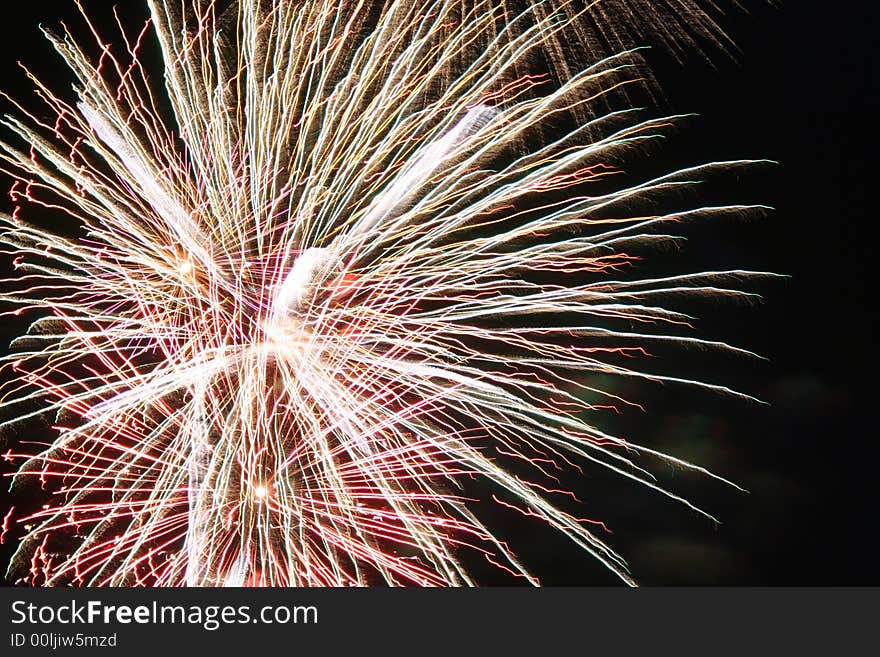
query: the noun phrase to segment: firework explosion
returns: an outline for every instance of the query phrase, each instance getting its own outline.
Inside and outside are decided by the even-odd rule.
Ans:
[[[10,425],[35,417],[54,417],[52,444],[21,444],[6,457],[23,460],[14,485],[41,485],[48,503],[37,512],[5,516],[28,530],[12,563],[31,585],[474,585],[466,563],[473,555],[534,584],[539,581],[474,510],[462,485],[475,479],[490,499],[559,531],[627,582],[632,582],[623,559],[600,539],[600,523],[576,517],[559,504],[558,471],[602,467],[691,505],[658,485],[635,458],[645,454],[683,468],[702,469],[608,434],[593,424],[603,408],[633,404],[594,387],[592,375],[676,381],[728,392],[726,388],[633,369],[654,342],[741,350],[668,331],[689,319],[662,302],[683,295],[742,295],[730,286],[750,272],[712,272],[640,279],[626,274],[637,259],[630,250],[675,239],[663,232],[667,224],[746,207],[702,207],[663,215],[639,210],[660,196],[689,186],[710,169],[748,162],[714,163],[627,185],[616,163],[661,135],[673,119],[640,121],[632,110],[600,111],[633,76],[633,53],[610,56],[558,79],[535,69],[567,39],[584,44],[592,5],[579,12],[566,3],[539,3],[518,14],[494,2],[241,2],[228,5],[151,0],[149,25],[117,46],[106,46],[90,23],[97,57],[67,32],[49,38],[77,79],[75,101],[66,101],[32,77],[44,107],[38,114],[21,107],[4,123],[27,147],[2,146],[3,169],[17,180],[10,193],[17,210],[3,220],[17,271],[2,298],[35,319],[5,362],[4,406],[24,407]],[[66,236],[28,218],[24,208],[65,213],[82,234]],[[164,92],[147,74],[138,56],[155,36],[165,65]],[[608,11],[623,11],[629,3],[607,2]]]

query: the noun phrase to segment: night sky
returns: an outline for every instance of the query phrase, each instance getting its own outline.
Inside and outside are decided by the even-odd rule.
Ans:
[[[606,540],[626,558],[636,579],[647,585],[880,585],[875,556],[877,437],[874,402],[876,309],[872,295],[876,248],[869,236],[876,218],[873,208],[878,81],[876,37],[880,10],[874,3],[852,3],[845,13],[829,2],[788,0],[782,8],[757,8],[749,15],[731,15],[726,23],[742,51],[731,58],[715,54],[712,66],[696,57],[680,64],[656,48],[645,55],[667,97],[662,111],[699,115],[685,120],[656,156],[658,166],[668,169],[719,159],[766,158],[779,163],[713,177],[700,197],[707,202],[755,202],[776,208],[763,217],[718,219],[681,227],[686,240],[677,251],[652,255],[645,266],[680,271],[732,268],[773,271],[790,277],[753,282],[747,287],[764,298],[755,304],[708,301],[690,304],[700,336],[734,343],[765,356],[766,361],[706,353],[656,352],[653,370],[701,377],[760,398],[765,405],[672,386],[638,386],[618,389],[644,403],[645,411],[600,419],[606,429],[702,465],[749,490],[745,494],[713,480],[656,465],[660,480],[719,518],[719,526],[664,497],[593,470],[565,481],[585,503],[585,515],[603,520],[613,532]],[[30,92],[16,61],[28,63],[47,80],[68,86],[68,76],[36,29],[77,15],[70,2],[25,2],[0,24],[0,88],[15,98]],[[502,513],[495,522],[545,584],[612,584],[616,580],[563,539]],[[0,328],[1,348],[26,327],[6,321]],[[144,12],[138,1],[122,13],[136,25]],[[7,450],[15,435],[0,435],[0,453]],[[13,545],[0,545],[0,559],[5,565]],[[105,13],[111,2],[83,3]],[[10,258],[1,255],[0,270],[8,271]],[[487,572],[485,583],[500,583]]]

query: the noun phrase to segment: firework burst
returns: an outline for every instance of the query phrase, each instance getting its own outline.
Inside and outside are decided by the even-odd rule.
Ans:
[[[188,3],[149,1],[151,19],[143,31],[110,48],[94,33],[97,57],[68,33],[48,37],[76,77],[76,100],[64,100],[34,78],[44,110],[19,109],[4,122],[27,146],[2,145],[3,169],[16,179],[3,241],[12,248],[18,272],[2,298],[36,317],[5,363],[4,406],[30,405],[12,423],[47,414],[55,418],[52,444],[7,453],[23,460],[15,481],[41,481],[49,504],[16,520],[29,528],[13,561],[30,584],[121,585],[459,585],[475,583],[465,563],[474,555],[535,584],[535,576],[473,510],[461,482],[478,480],[487,497],[554,528],[629,583],[627,565],[596,533],[597,523],[579,518],[559,505],[558,470],[604,467],[690,505],[662,487],[634,460],[637,452],[701,471],[698,467],[605,433],[594,422],[601,408],[632,403],[594,387],[590,374],[680,381],[636,368],[645,346],[658,341],[740,350],[665,330],[689,319],[663,302],[682,294],[743,295],[729,286],[750,272],[714,272],[647,278],[628,276],[633,249],[673,239],[664,227],[693,217],[749,210],[744,207],[704,207],[667,214],[638,211],[648,202],[698,181],[705,170],[748,162],[714,163],[627,185],[617,163],[663,133],[675,117],[643,121],[631,110],[597,112],[632,76],[633,53],[609,56],[560,79],[541,73],[539,62],[590,17],[565,3],[537,4],[518,14],[494,2],[284,2]],[[24,215],[40,205],[65,215],[82,233],[67,237]],[[165,65],[164,91],[145,72],[138,54],[156,38]],[[707,382],[681,382],[729,392]]]

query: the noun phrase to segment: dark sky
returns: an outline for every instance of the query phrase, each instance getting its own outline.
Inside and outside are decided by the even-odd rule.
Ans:
[[[874,393],[876,311],[873,298],[875,255],[869,228],[876,222],[873,203],[878,105],[877,30],[880,11],[874,3],[850,3],[849,7],[808,0],[790,0],[780,9],[757,9],[749,16],[732,16],[728,23],[742,51],[734,61],[716,57],[714,68],[696,59],[681,66],[656,51],[647,56],[668,99],[668,111],[698,113],[683,124],[664,155],[675,168],[709,159],[768,158],[780,164],[732,175],[708,188],[720,198],[764,203],[776,209],[767,216],[746,221],[728,220],[686,228],[687,244],[673,257],[679,270],[729,267],[780,272],[791,277],[751,285],[764,299],[754,306],[708,303],[697,306],[699,335],[735,343],[768,357],[757,361],[700,354],[659,356],[669,371],[688,371],[761,398],[767,406],[673,388],[647,388],[647,413],[613,420],[617,429],[730,477],[751,492],[741,493],[711,481],[658,467],[665,481],[697,501],[723,523],[718,526],[658,496],[598,475],[568,482],[615,533],[607,539],[628,560],[636,578],[646,584],[880,584],[875,554],[877,438]],[[39,21],[49,25],[74,14],[65,2],[31,2],[16,9],[17,18],[0,23],[0,86],[13,97],[26,87],[13,63],[19,59],[51,74],[52,53],[35,28]],[[512,520],[499,519],[546,584],[602,584],[614,581],[563,541]],[[0,326],[2,347],[21,327]]]

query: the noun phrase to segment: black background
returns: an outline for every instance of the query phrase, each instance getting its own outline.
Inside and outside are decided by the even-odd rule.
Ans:
[[[876,427],[873,274],[876,121],[878,117],[877,20],[880,11],[874,3],[830,3],[791,0],[779,8],[756,7],[747,15],[730,15],[726,23],[742,51],[733,60],[715,55],[712,67],[698,58],[678,64],[656,49],[647,55],[666,97],[666,111],[696,112],[662,153],[672,168],[709,160],[747,157],[775,159],[779,165],[730,175],[717,195],[774,206],[772,214],[748,221],[725,221],[685,228],[688,242],[674,257],[679,270],[728,267],[775,271],[791,277],[752,285],[765,299],[754,307],[715,303],[700,306],[699,334],[741,345],[769,358],[765,361],[687,355],[660,365],[667,371],[690,370],[768,402],[765,406],[667,387],[651,390],[645,414],[613,421],[650,445],[696,461],[744,486],[748,495],[682,472],[665,472],[665,481],[695,500],[723,522],[718,526],[662,498],[598,476],[570,483],[587,502],[590,516],[603,518],[615,533],[606,538],[629,562],[635,577],[644,584],[880,584],[875,555],[877,436]],[[76,16],[72,3],[57,1],[5,6],[0,29],[0,86],[14,98],[30,92],[16,61],[31,64],[45,79],[66,85],[69,78],[36,28]],[[582,553],[515,520],[500,519],[515,546],[546,584],[602,584],[614,582]],[[139,2],[119,2],[123,16],[137,24],[144,11]],[[0,342],[5,346],[23,326],[0,325]],[[106,17],[110,1],[83,3]],[[4,563],[12,545],[0,546]]]

